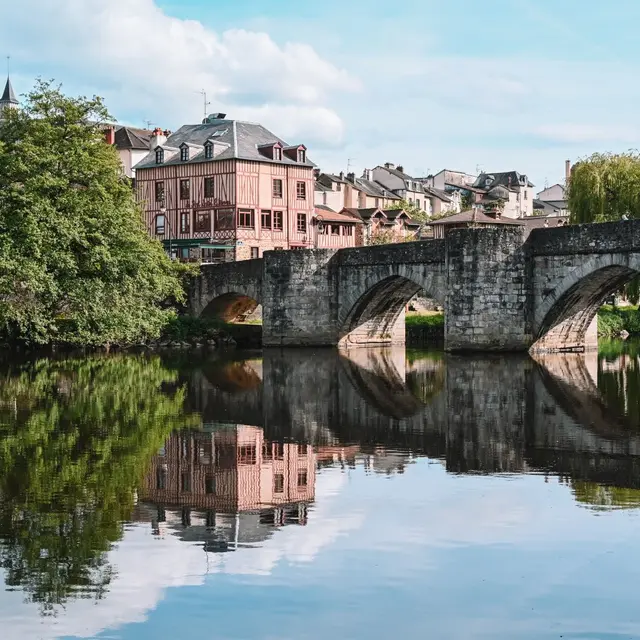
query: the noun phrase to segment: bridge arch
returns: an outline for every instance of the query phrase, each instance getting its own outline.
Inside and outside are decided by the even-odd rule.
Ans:
[[[228,323],[236,321],[245,317],[253,313],[261,302],[251,295],[234,291],[230,291],[226,293],[222,293],[211,299],[201,313],[201,317],[216,318]]]
[[[589,340],[588,332],[604,300],[620,288],[640,272],[640,254],[630,253],[620,254],[600,254],[592,257],[570,271],[537,305],[534,315],[534,343],[531,350],[535,352],[580,351],[589,346],[596,346],[597,335],[592,336],[593,340]]]
[[[403,311],[411,299],[421,292],[444,306],[445,294],[442,280],[443,276],[430,265],[408,264],[399,264],[386,267],[346,274],[339,289],[345,293],[340,300],[340,308],[338,320],[339,332],[339,345],[343,347],[362,345],[391,344],[400,344],[405,342],[404,316]]]

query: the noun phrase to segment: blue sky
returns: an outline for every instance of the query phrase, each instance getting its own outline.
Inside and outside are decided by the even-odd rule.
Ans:
[[[25,0],[0,6],[0,42],[12,57],[17,92],[26,92],[36,75],[60,79],[69,91],[104,95],[114,115],[122,122],[142,126],[145,120],[170,128],[202,118],[202,100],[197,91],[207,89],[212,111],[226,111],[230,116],[260,121],[290,142],[304,142],[310,148],[310,157],[324,169],[336,171],[351,166],[356,172],[392,160],[416,175],[447,167],[469,171],[515,169],[528,174],[540,188],[563,178],[564,163],[597,151],[620,151],[638,147],[640,135],[636,106],[640,100],[640,87],[637,81],[640,54],[635,42],[640,4],[634,0],[613,0],[601,3],[572,0],[404,1],[358,0],[305,3],[282,0],[205,0]]]

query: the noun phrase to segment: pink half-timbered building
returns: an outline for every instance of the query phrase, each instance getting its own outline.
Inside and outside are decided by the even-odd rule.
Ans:
[[[232,261],[261,257],[264,251],[318,247],[318,238],[327,228],[320,224],[320,235],[314,207],[314,164],[309,162],[305,145],[288,145],[261,125],[226,119],[225,113],[207,117],[201,125],[186,125],[167,137],[159,128],[152,137],[149,154],[136,167],[136,194],[145,211],[145,221],[151,235],[163,241],[168,252],[177,259],[210,262]],[[341,238],[342,246],[352,246],[354,233],[342,228],[353,227],[352,223],[344,221],[332,243]]]

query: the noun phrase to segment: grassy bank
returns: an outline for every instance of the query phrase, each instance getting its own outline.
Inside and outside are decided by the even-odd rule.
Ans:
[[[444,339],[444,314],[440,313],[435,313],[431,314],[408,314],[405,321],[407,346],[412,347],[419,347],[441,343]]]
[[[225,323],[219,319],[196,317],[186,315],[177,317],[168,324],[163,331],[161,342],[180,343],[198,343],[209,344],[213,342],[220,346],[236,343],[243,348],[256,348],[262,346],[262,328],[261,323],[255,323],[239,324]]]
[[[600,308],[598,315],[598,336],[605,338],[615,338],[624,330],[632,336],[640,336],[640,314],[637,306],[621,307],[617,307],[606,305]]]

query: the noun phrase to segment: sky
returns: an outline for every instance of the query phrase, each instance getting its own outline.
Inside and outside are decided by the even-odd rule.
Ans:
[[[25,0],[0,3],[0,55],[10,55],[15,92],[25,94],[38,76],[62,82],[67,93],[103,96],[120,123],[144,127],[146,122],[174,130],[183,124],[200,122],[204,111],[202,89],[207,92],[208,112],[225,112],[232,118],[259,121],[288,142],[307,144],[310,158],[325,171],[361,171],[386,162],[401,164],[412,175],[421,176],[447,168],[471,172],[517,170],[528,175],[539,188],[563,180],[565,159],[576,160],[597,151],[624,151],[638,147],[640,132],[638,119],[640,50],[635,44],[640,5],[636,0],[614,0],[604,3],[571,0],[457,0],[451,3],[440,0],[324,0],[320,2],[241,0]]]

